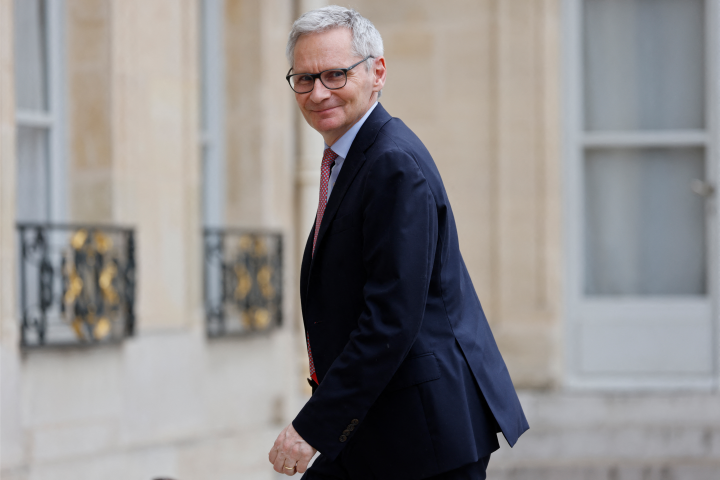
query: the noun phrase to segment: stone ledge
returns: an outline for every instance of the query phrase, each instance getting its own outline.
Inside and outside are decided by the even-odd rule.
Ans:
[[[488,473],[488,480],[682,480],[686,479],[699,480],[717,480],[720,476],[720,459],[704,461],[681,459],[674,461],[638,462],[616,462],[610,459],[605,460],[597,459],[592,461],[563,463],[552,463],[540,462],[509,466],[490,462]]]

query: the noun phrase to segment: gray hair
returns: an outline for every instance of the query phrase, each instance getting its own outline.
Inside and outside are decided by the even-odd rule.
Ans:
[[[332,5],[307,12],[298,18],[294,23],[290,32],[286,48],[286,55],[290,66],[293,67],[295,46],[299,38],[303,35],[324,32],[334,28],[349,28],[352,33],[352,55],[364,58],[370,56],[375,57],[365,62],[368,72],[374,64],[374,60],[382,56],[384,52],[382,37],[373,24],[354,10],[336,5]]]

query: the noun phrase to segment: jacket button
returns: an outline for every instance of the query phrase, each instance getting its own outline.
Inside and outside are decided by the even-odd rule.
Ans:
[[[359,423],[359,420],[357,419],[353,419],[351,422],[351,424],[356,425],[360,424]]]
[[[355,425],[351,424],[349,426],[348,424],[347,430],[351,431],[352,433],[353,429],[354,431]]]
[[[345,442],[347,440],[347,436],[345,435],[341,435],[339,439],[340,442]]]
[[[345,429],[347,430],[343,431],[343,436],[349,436],[351,432],[350,431],[349,429]]]

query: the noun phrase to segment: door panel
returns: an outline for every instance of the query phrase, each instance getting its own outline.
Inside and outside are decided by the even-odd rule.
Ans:
[[[718,208],[716,195],[709,194],[718,177],[718,101],[718,77],[720,0],[565,0],[567,83],[566,112],[566,207],[568,226],[568,326],[567,335],[568,384],[582,388],[648,388],[709,387],[717,381],[718,329]]]
[[[713,371],[714,337],[707,333],[712,332],[712,306],[709,302],[698,300],[677,300],[666,301],[624,302],[597,302],[587,305],[579,326],[579,346],[581,363],[577,366],[579,373],[589,376],[622,374],[631,376],[644,375],[654,376],[659,374],[668,377],[691,374],[710,375]]]

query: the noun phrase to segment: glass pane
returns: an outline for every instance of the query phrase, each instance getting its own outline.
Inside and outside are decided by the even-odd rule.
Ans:
[[[204,144],[201,148],[202,169],[201,188],[202,186],[201,199],[202,204],[201,209],[203,226],[207,227],[212,226],[216,227],[218,226],[213,215],[212,200],[210,197],[213,185],[210,185],[210,172],[208,171],[210,167],[209,163],[210,147]]]
[[[49,220],[49,199],[48,130],[40,128],[18,127],[17,132],[17,158],[18,164],[17,177],[16,206],[17,220],[21,222],[25,221],[44,222]]]
[[[46,27],[45,2],[41,0],[14,0],[14,36],[16,105],[19,110],[48,111],[48,100],[47,87],[48,81]]]
[[[199,61],[200,73],[199,77],[200,83],[200,124],[201,132],[207,131],[208,123],[208,114],[207,110],[208,96],[208,70],[208,41],[207,43],[208,4],[208,0],[200,0],[199,5],[199,51]]]
[[[703,198],[692,191],[691,186],[693,179],[704,179],[704,150],[700,148],[662,148],[618,149],[591,149],[586,152],[585,171],[585,201],[586,293],[590,295],[643,295],[706,294],[705,206]]]
[[[703,129],[705,125],[704,44],[704,0],[584,0],[584,67],[585,129],[593,130]]]

